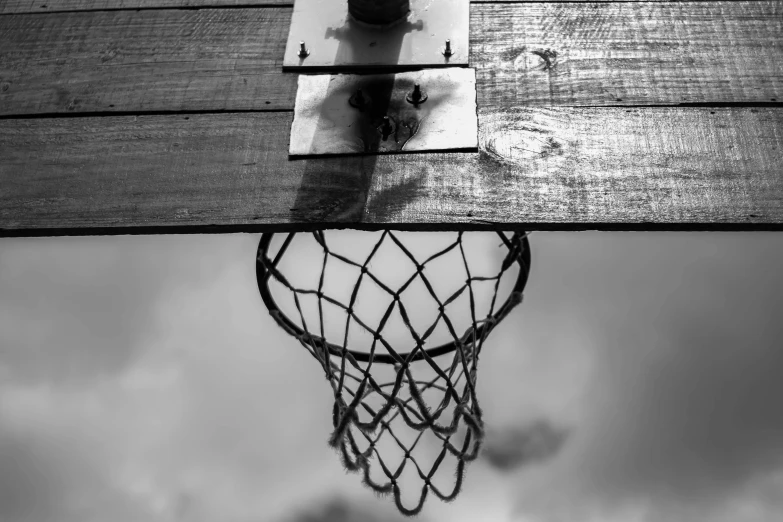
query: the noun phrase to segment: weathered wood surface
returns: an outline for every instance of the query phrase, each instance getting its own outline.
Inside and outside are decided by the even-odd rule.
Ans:
[[[343,226],[362,228],[392,227],[448,229],[467,224],[474,227],[496,223],[563,229],[604,228],[642,229],[783,228],[783,109],[771,108],[519,108],[502,111],[481,108],[480,154],[433,154],[288,161],[286,152],[291,113],[168,115],[5,120],[0,127],[0,235],[238,231]]]
[[[449,229],[490,226],[494,223],[544,229],[618,228],[623,229],[783,229],[783,41],[783,1],[715,2],[539,3],[474,3],[471,8],[471,61],[477,70],[481,152],[477,154],[434,154],[289,161],[286,154],[297,76],[280,72],[292,3],[221,0],[60,0],[38,3],[21,0],[0,1],[0,139],[0,235],[288,230],[333,226]],[[662,107],[685,103],[715,107]]]
[[[124,111],[241,110],[292,109],[297,76],[281,73],[282,62],[291,9],[270,8],[266,9],[155,10],[91,12],[0,17],[0,114],[31,114]]]
[[[638,105],[769,103],[783,99],[783,4],[779,1],[742,2],[557,4],[476,4],[471,7],[471,63],[477,70],[479,101],[481,106]],[[107,11],[0,17],[0,115],[109,112],[258,110],[294,108],[295,75],[280,72],[291,8]]]
[[[473,9],[471,59],[477,70],[477,82],[481,87],[479,99],[480,104],[543,105],[634,105],[700,103],[772,102],[783,99],[783,2],[738,2],[662,3],[492,4]]]
[[[240,6],[293,5],[295,0],[142,0],[4,0],[0,7],[0,14],[46,13],[70,11],[139,9],[164,8],[233,7]]]
[[[228,7],[245,6],[243,7],[273,5],[293,5],[295,0],[154,0],[5,0],[0,6],[0,14],[47,13],[69,11],[168,8]],[[547,2],[551,1],[560,2],[569,0],[502,0],[507,3],[518,2]],[[498,0],[471,0],[471,3],[490,3]],[[619,2],[628,0],[608,0]],[[683,0],[687,1],[702,1],[700,0]],[[640,0],[644,1],[656,1],[654,0]]]

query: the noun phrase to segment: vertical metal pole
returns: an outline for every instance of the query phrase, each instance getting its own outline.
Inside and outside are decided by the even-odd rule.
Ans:
[[[348,6],[350,15],[357,20],[366,23],[376,25],[384,25],[391,24],[405,18],[410,11],[410,4],[409,0],[348,0]]]

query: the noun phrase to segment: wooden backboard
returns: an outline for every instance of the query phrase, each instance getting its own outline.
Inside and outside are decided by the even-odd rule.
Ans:
[[[281,71],[293,4],[270,0],[256,6],[234,0],[48,0],[6,0],[0,4],[0,236],[27,235],[219,232],[314,229],[329,227],[423,229],[527,228],[532,229],[783,229],[783,5],[780,1],[618,2],[477,2],[471,3],[470,66],[476,69],[480,152],[295,160],[287,156],[297,75]]]

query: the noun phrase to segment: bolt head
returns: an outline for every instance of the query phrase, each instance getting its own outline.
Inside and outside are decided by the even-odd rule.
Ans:
[[[349,99],[349,104],[352,106],[361,110],[367,105],[368,101],[364,95],[362,89],[358,89]]]
[[[394,130],[391,119],[387,116],[383,116],[382,124],[379,129],[382,134],[383,134],[385,139],[387,135],[391,134]]]
[[[413,91],[406,96],[406,100],[410,103],[417,105],[426,101],[428,97],[426,92],[422,91],[420,84],[416,83],[414,86]]]
[[[443,52],[443,55],[447,57],[452,55],[454,53],[453,52],[451,48],[451,43],[449,38],[445,42],[445,48]]]

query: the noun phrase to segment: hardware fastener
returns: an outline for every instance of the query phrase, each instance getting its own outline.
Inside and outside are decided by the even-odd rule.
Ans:
[[[406,99],[408,102],[416,106],[426,101],[428,97],[427,93],[421,90],[420,84],[416,83],[414,86],[413,91],[407,94]]]
[[[389,116],[384,116],[381,126],[377,129],[381,132],[384,142],[394,131],[394,128],[392,120]]]
[[[448,38],[445,42],[445,49],[442,54],[447,57],[453,55],[453,52],[451,48],[451,42]]]
[[[355,93],[349,98],[349,104],[353,107],[357,108],[361,110],[367,105],[367,99],[364,95],[361,89],[357,89]]]

